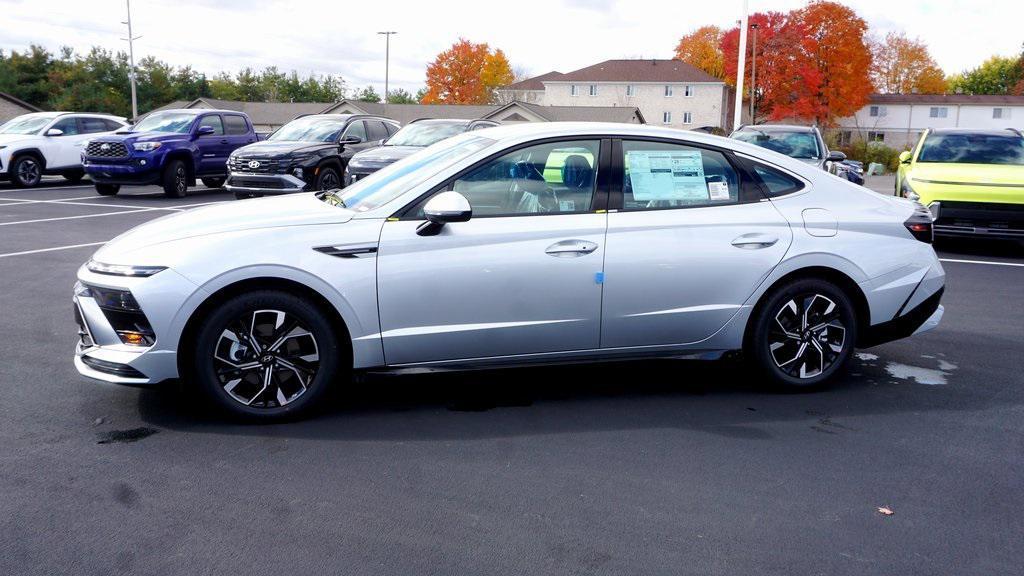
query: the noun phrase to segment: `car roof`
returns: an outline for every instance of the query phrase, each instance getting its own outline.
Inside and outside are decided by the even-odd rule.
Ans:
[[[105,113],[85,112],[52,111],[51,111],[46,111],[42,112],[34,112],[24,114],[20,116],[47,118],[55,118],[67,115],[100,117],[124,121],[124,117],[114,115]]]
[[[235,110],[219,109],[193,108],[182,108],[178,109],[173,109],[157,110],[149,113],[147,116],[151,114],[166,112],[175,113],[181,113],[194,115],[198,115],[206,113],[224,113],[240,115],[244,113]]]
[[[938,129],[931,129],[929,133],[932,135],[956,134],[963,135],[994,136],[1022,136],[1019,130],[1011,128],[1005,129],[982,129],[960,128],[940,128]]]
[[[741,126],[738,131],[746,131],[744,130],[770,132],[774,131],[801,132],[814,132],[815,128],[814,126],[783,124],[762,124],[760,125],[747,125]]]

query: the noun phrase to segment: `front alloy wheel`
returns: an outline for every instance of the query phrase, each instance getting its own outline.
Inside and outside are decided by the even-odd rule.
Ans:
[[[42,175],[42,168],[38,160],[32,156],[24,156],[17,159],[12,166],[12,170],[14,174],[15,182],[18,186],[25,187],[33,187],[40,183]]]

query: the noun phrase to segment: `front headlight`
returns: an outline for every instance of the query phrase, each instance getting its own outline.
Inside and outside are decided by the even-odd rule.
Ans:
[[[137,151],[146,151],[144,152],[152,151],[162,146],[160,142],[139,142],[133,144],[133,148]]]
[[[95,273],[108,275],[136,277],[148,277],[166,269],[164,266],[140,266],[109,264],[102,263],[91,259],[87,264],[87,269]]]
[[[909,182],[909,178],[904,179],[901,185],[901,195],[904,197],[914,201],[918,201],[920,199],[920,195],[915,192],[911,186]]]

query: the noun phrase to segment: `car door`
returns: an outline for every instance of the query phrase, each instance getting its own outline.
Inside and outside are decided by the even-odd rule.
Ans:
[[[400,218],[389,219],[382,228],[378,256],[378,292],[381,333],[386,360],[389,365],[526,355],[540,355],[575,350],[596,349],[599,345],[604,243],[607,214],[593,209],[605,196],[594,191],[605,188],[607,164],[600,168],[600,139],[549,142],[524,146],[478,164],[435,191],[453,190],[467,197],[474,212],[470,221],[446,224],[436,236],[417,236],[426,198],[406,210]]]
[[[80,133],[77,117],[72,116],[63,116],[48,129],[44,132],[47,162],[47,169],[55,169],[80,166],[81,162],[81,144],[89,137]],[[58,136],[46,135],[49,131],[54,129],[60,130],[62,134]]]
[[[706,339],[725,325],[741,308],[759,284],[781,260],[793,239],[789,224],[769,201],[763,201],[753,180],[727,152],[665,141],[618,140],[613,156],[617,169],[614,179],[612,201],[617,210],[610,211],[605,263],[605,282],[602,321],[602,348],[687,344]]]
[[[200,118],[197,128],[204,126],[209,126],[214,130],[212,134],[201,135],[197,138],[196,143],[200,153],[199,174],[219,174],[226,173],[226,163],[231,151],[228,138],[226,137],[222,117],[218,114],[206,114]]]

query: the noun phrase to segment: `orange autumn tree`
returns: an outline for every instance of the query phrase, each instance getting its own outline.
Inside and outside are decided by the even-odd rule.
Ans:
[[[926,45],[918,39],[908,39],[904,33],[890,32],[885,38],[871,43],[872,61],[871,76],[876,90],[883,93],[900,94],[920,93],[925,94],[944,94],[948,86],[944,74],[930,54]]]
[[[513,76],[510,64],[501,50],[491,51],[486,43],[476,44],[461,38],[448,49],[440,53],[428,67],[426,77],[426,92],[421,102],[427,104],[485,104],[491,101],[495,88],[511,83]]]
[[[699,28],[681,38],[675,50],[675,58],[692,65],[717,78],[724,78],[724,61],[721,47],[722,31],[718,26],[708,25]]]

